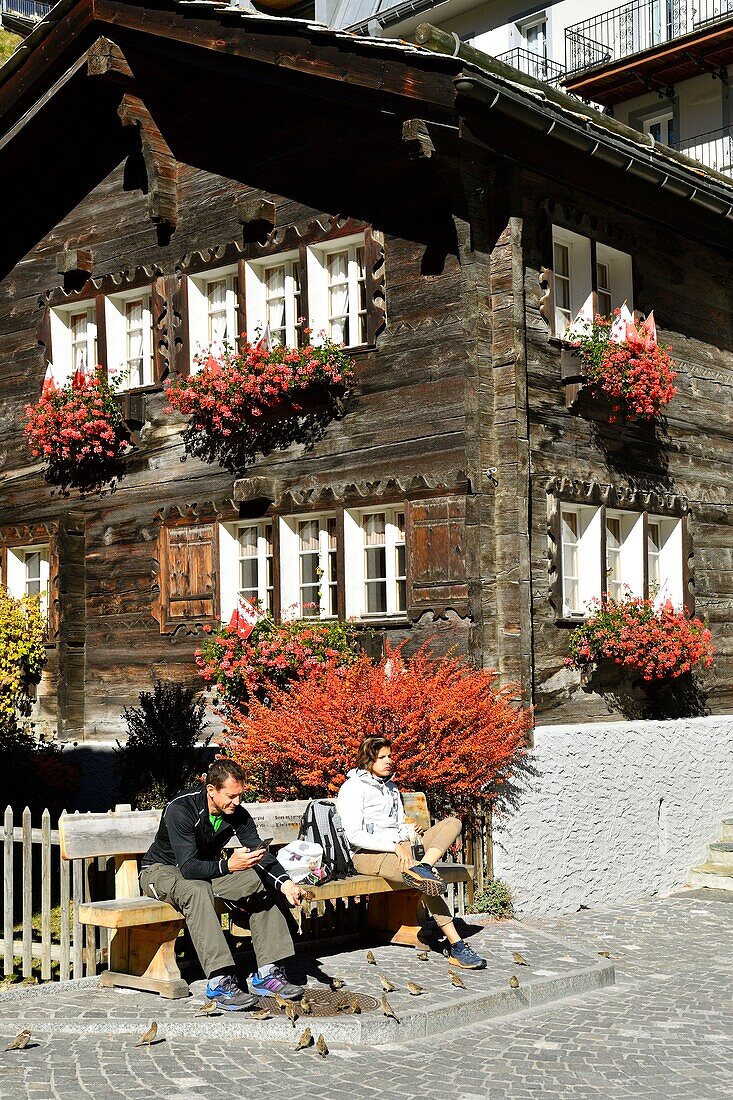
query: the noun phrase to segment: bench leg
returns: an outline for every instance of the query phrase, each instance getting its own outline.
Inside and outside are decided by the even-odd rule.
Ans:
[[[419,892],[407,889],[370,895],[367,908],[367,923],[369,931],[376,937],[385,939],[391,943],[408,946],[425,946],[419,938],[421,928],[418,917],[418,906],[421,896]]]
[[[109,969],[101,974],[100,983],[103,987],[117,987],[137,989],[157,993],[163,997],[172,999],[188,997],[190,993],[188,985],[182,978],[175,957],[175,941],[185,923],[182,919],[158,924],[144,925],[116,930],[112,938],[110,948]]]

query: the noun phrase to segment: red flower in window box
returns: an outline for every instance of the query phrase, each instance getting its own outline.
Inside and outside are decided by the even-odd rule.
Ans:
[[[568,329],[565,338],[566,342],[577,351],[587,383],[610,399],[612,409],[609,419],[612,423],[619,418],[649,420],[658,418],[676,393],[674,363],[667,349],[657,344],[653,313],[641,325],[635,323],[628,309],[615,309],[613,317],[596,316],[593,321],[579,316]]]
[[[239,352],[228,351],[218,358],[211,355],[202,359],[197,374],[174,380],[168,391],[169,411],[175,410],[191,418],[183,437],[186,452],[208,462],[216,462],[233,472],[240,472],[254,463],[256,454],[285,448],[296,442],[311,444],[320,438],[328,422],[343,415],[345,394],[353,381],[353,364],[342,348],[329,341],[316,346],[309,344],[297,349],[278,346],[269,349],[261,344],[244,343]]]
[[[597,609],[584,623],[571,633],[569,640],[570,655],[564,662],[583,671],[591,671],[604,660],[609,660],[650,682],[677,678],[699,667],[710,667],[714,654],[711,633],[699,618],[691,618],[686,610],[676,610],[670,600],[656,608],[652,601],[636,597],[618,600],[606,596],[602,601],[595,601]]]
[[[26,421],[23,428],[31,454],[44,462],[46,480],[67,492],[72,486],[84,493],[98,491],[124,474],[124,459],[130,449],[129,436],[113,391],[100,369],[90,375],[76,374],[73,380],[58,389],[52,380],[45,383],[38,403],[25,406]]]

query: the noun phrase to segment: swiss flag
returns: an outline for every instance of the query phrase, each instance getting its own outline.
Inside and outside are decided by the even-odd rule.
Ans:
[[[45,396],[50,393],[56,392],[57,388],[54,376],[52,364],[49,362],[46,370],[42,386],[41,397]]]
[[[272,351],[272,341],[270,327],[268,322],[259,339],[255,342],[254,346],[257,350],[262,349],[268,352]]]
[[[240,596],[236,607],[230,619],[229,626],[234,629],[242,640],[246,640],[251,634],[259,620],[264,617],[264,613],[260,611],[252,602]]]

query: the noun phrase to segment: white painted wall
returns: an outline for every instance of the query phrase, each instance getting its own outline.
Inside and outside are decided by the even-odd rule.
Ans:
[[[495,829],[494,874],[509,883],[519,915],[575,912],[583,905],[591,908],[668,891],[685,883],[690,867],[703,862],[707,842],[719,838],[722,819],[733,811],[733,715],[663,722],[622,722],[538,727],[535,732],[535,756],[540,773],[523,797],[518,811]]]

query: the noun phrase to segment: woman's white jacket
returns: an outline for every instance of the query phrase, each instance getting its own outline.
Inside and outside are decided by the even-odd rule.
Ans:
[[[392,852],[398,842],[409,839],[409,832],[405,822],[404,806],[397,785],[390,780],[384,781],[361,769],[352,769],[337,796],[337,808],[350,848],[355,852],[362,851]]]

